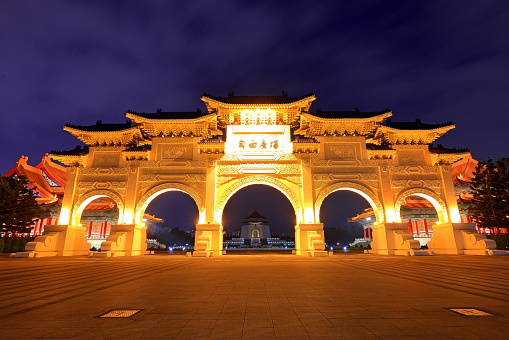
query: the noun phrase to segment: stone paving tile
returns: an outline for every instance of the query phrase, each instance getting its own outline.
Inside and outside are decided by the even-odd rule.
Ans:
[[[201,327],[208,328],[212,328],[215,326],[216,320],[212,319],[198,319],[192,318],[194,319],[190,319],[185,326],[186,327],[197,328]]]
[[[376,326],[366,325],[367,330],[368,329],[376,335],[380,337],[385,337],[389,336],[396,337],[404,337],[409,335],[401,329],[397,327],[384,325],[385,326]]]
[[[328,319],[332,326],[337,327],[345,327],[362,326],[362,321],[363,319],[340,318],[338,319]]]
[[[360,318],[356,320],[358,320],[360,325],[362,325],[368,327],[384,327],[388,326],[393,327],[398,327],[395,325],[390,323],[390,320],[386,319],[382,319],[372,318],[373,319],[365,318],[360,319]]]
[[[187,325],[187,323],[191,320],[183,319],[163,319],[159,320],[154,320],[157,322],[152,327],[156,328],[160,327],[175,328],[182,328]]]
[[[260,327],[256,328],[247,328],[249,329],[244,328],[243,331],[243,338],[257,338],[255,339],[264,338],[275,338],[276,336],[274,330],[274,328],[270,327]]]
[[[55,330],[52,328],[34,328],[16,329],[12,328],[14,329],[2,329],[1,335],[4,339],[29,338],[36,338],[41,337]]]
[[[167,313],[165,319],[175,319],[188,320],[193,318],[195,314],[191,313]]]
[[[131,326],[134,322],[134,320],[130,319],[113,319],[107,318],[109,319],[103,319],[106,321],[104,322],[96,325],[95,328],[108,329],[114,328],[127,327]]]
[[[308,327],[306,326],[305,328],[307,332],[311,338],[318,337],[325,337],[342,336],[342,335],[338,330],[337,328],[333,327]]]
[[[54,329],[51,332],[47,333],[42,336],[44,338],[71,338],[84,333],[86,331],[90,329],[88,328],[80,328],[76,327],[72,328],[63,328],[65,327],[61,328]]]
[[[363,311],[359,310],[360,311],[352,311],[346,312],[350,317],[356,319],[377,318],[381,315],[375,313],[364,310]]]
[[[347,318],[351,318],[349,314],[341,311],[339,312],[321,312],[322,315],[328,319],[334,319]]]
[[[267,309],[267,310],[256,312],[246,312],[245,315],[245,319],[268,319],[268,320],[272,319],[272,316],[270,310]]]
[[[229,338],[236,337],[241,338],[243,333],[243,328],[233,324],[232,326],[231,324],[227,327],[219,327],[221,328],[215,327],[213,328],[209,336],[209,337],[216,338]]]
[[[212,332],[212,328],[207,328],[199,327],[201,328],[189,327],[183,327],[179,332],[176,337],[176,338],[181,339],[207,339],[211,332]]]
[[[343,313],[343,311],[340,307],[336,306],[333,306],[329,304],[330,305],[318,306],[315,305],[318,311],[322,313],[332,313],[330,314],[339,313]]]
[[[365,337],[379,337],[372,332],[372,331],[367,328],[363,326],[347,326],[345,327],[335,327],[335,330],[340,334],[346,338],[353,339]]]
[[[221,314],[222,313],[218,311],[216,312],[198,312],[193,314],[193,319],[213,320],[217,320]],[[239,312],[239,313],[244,314],[244,313]],[[236,312],[231,312],[234,313]]]
[[[303,327],[303,325],[300,319],[298,318],[287,318],[285,319],[272,319],[272,324],[273,322],[274,327]]]
[[[281,337],[308,337],[309,335],[306,330],[307,329],[302,326],[296,325],[285,326],[287,325],[275,325],[274,328],[275,333],[278,338]]]
[[[310,317],[304,316],[300,318],[300,319],[302,323],[306,328],[309,327],[330,327],[334,326],[332,324],[327,318],[323,317]]]
[[[470,331],[462,327],[447,326],[443,327],[435,327],[431,326],[430,328],[434,330],[438,333],[446,336],[451,338],[460,339],[483,339],[486,338],[473,333]]]
[[[273,327],[273,323],[272,319],[246,319],[244,322],[244,329],[257,328],[268,328]]]
[[[230,312],[223,312],[218,316],[218,320],[226,320],[224,319],[231,320],[244,320],[245,318],[246,313]]]
[[[297,313],[294,311],[288,308],[270,308],[270,312],[273,319],[280,319],[293,318],[297,318]]]
[[[89,339],[106,338],[110,336],[114,336],[115,331],[120,328],[89,328],[89,329],[78,335],[74,338],[85,339]]]

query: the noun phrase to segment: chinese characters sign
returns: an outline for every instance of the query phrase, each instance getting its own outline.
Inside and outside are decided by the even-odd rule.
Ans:
[[[281,125],[231,125],[227,127],[227,140],[225,146],[225,153],[235,153],[241,159],[278,159],[284,153],[292,153],[292,146],[290,142],[290,135],[289,126]]]
[[[279,149],[279,140],[275,139],[270,140],[270,142],[269,146],[267,147],[267,143],[266,139],[262,139],[260,142],[255,140],[256,139],[252,139],[250,143],[246,145],[246,141],[242,139],[240,140],[239,141],[239,146],[238,144],[239,149],[245,149],[246,147],[252,149],[256,149],[265,150],[268,148],[270,149],[277,150]]]

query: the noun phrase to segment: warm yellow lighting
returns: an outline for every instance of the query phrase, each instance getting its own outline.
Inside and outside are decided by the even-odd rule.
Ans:
[[[205,211],[201,211],[200,213],[199,211],[199,215],[198,224],[204,224],[206,219],[206,216]]]
[[[123,222],[125,224],[132,224],[133,222],[133,212],[131,211],[124,211]]]
[[[264,168],[257,168],[255,167],[251,168],[242,169],[240,173],[247,174],[270,174],[276,173],[276,169]]]
[[[225,144],[225,154],[236,154],[241,160],[276,160],[280,158],[283,153],[293,153],[293,146],[291,142],[290,131],[290,127],[285,125],[255,124],[253,125],[231,125],[227,126],[227,140]]]
[[[247,109],[240,112],[240,121],[241,125],[272,125],[276,124],[277,116],[276,112],[270,109],[262,109],[258,108],[253,110]]]
[[[61,209],[58,221],[59,221],[58,224],[61,225],[67,225],[69,224],[70,216],[70,209],[66,208],[61,208]]]
[[[277,155],[275,154],[243,154],[245,155],[241,155],[239,158],[243,160],[275,160],[277,159]]]
[[[311,207],[304,209],[304,219],[306,222],[307,223],[313,223],[314,221],[314,215],[313,208]]]
[[[459,209],[457,208],[451,208],[450,211],[450,215],[452,223],[461,223],[461,219]]]
[[[384,212],[386,212],[386,222],[389,223],[395,223],[396,221],[396,215],[395,211],[391,209],[388,209]]]

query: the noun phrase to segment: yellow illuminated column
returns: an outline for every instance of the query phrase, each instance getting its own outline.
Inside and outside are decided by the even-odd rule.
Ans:
[[[383,162],[379,167],[379,173],[381,184],[381,196],[385,214],[385,221],[377,221],[377,223],[392,223],[401,222],[401,217],[396,215],[395,208],[395,204],[393,194],[393,190],[391,184],[391,180],[389,171],[389,167],[387,162]]]
[[[311,167],[304,165],[304,162],[301,162],[302,176],[302,200],[303,214],[301,222],[307,224],[316,223],[316,217],[314,212],[314,208],[313,185],[312,187],[313,181],[311,171]]]
[[[72,222],[71,219],[72,214],[73,204],[77,199],[77,196],[75,199],[78,176],[78,167],[67,167],[67,179],[64,191],[64,197],[63,195],[62,205],[58,222],[59,225],[67,225]]]
[[[396,216],[396,214],[394,206],[390,207],[390,206],[385,208],[385,216],[386,222],[384,223],[396,223],[396,222],[398,219],[400,223],[401,222],[401,218],[397,219]]]
[[[220,212],[216,211],[217,207],[216,202],[218,195],[216,191],[216,162],[214,165],[207,169],[205,200],[205,210],[200,217],[200,220],[196,226],[194,251],[193,256],[195,257],[218,256],[222,255],[223,243],[223,228],[220,219],[221,219]]]
[[[133,208],[131,205],[130,209],[131,208],[130,210],[124,209],[124,211],[122,221],[123,224],[134,224],[134,215]]]
[[[394,240],[399,237],[398,233],[403,232],[399,229],[405,229],[406,227],[402,226],[401,223],[395,223],[401,221],[400,217],[396,216],[393,192],[391,184],[391,180],[389,170],[388,162],[382,162],[379,167],[379,172],[382,202],[385,216],[384,221],[377,221],[372,227],[372,236],[373,240],[371,244],[374,253],[385,255],[395,255],[399,250],[395,249],[400,247],[404,244],[398,241],[398,246],[396,246]]]
[[[324,256],[328,255],[325,248],[323,225],[322,223],[316,223],[317,219],[314,208],[313,181],[310,167],[305,165],[303,161],[301,161],[302,181],[301,197],[302,211],[302,216],[297,218],[297,224],[295,228],[295,241],[296,251],[298,255]]]
[[[71,215],[71,209],[68,207],[62,207],[60,211],[60,214],[58,220],[58,224],[61,225],[68,225],[70,221]]]
[[[442,188],[444,193],[445,199],[449,213],[450,223],[461,223],[461,219],[456,197],[453,183],[451,173],[450,174],[451,166],[449,165],[438,166],[442,180]]]
[[[119,211],[119,216],[123,216],[122,217],[121,223],[128,225],[136,223],[134,221],[136,205],[139,198],[137,197],[139,192],[138,187],[138,179],[139,173],[138,168],[129,168],[128,175],[126,192],[124,198],[124,212]]]
[[[205,205],[204,220],[200,220],[198,223],[206,224],[207,223],[221,223],[221,221],[216,219],[216,199],[217,195],[216,180],[216,174],[217,164],[215,161],[213,166],[207,168],[206,181],[206,185],[204,205]]]

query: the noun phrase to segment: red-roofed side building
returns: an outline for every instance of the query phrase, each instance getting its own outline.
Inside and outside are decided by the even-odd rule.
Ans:
[[[43,206],[43,214],[33,226],[30,236],[35,236],[42,235],[44,231],[44,226],[58,224],[58,219],[67,178],[66,167],[54,162],[46,154],[37,166],[28,165],[28,156],[21,156],[16,162],[15,166],[3,176],[5,177],[20,176],[26,176],[36,196],[37,202]],[[82,215],[81,224],[87,228],[86,235],[89,242],[98,249],[110,232],[111,225],[117,223],[118,217],[118,210],[115,202],[107,197],[101,197],[88,204]],[[147,223],[159,223],[165,221],[152,215],[145,214],[144,219]]]

